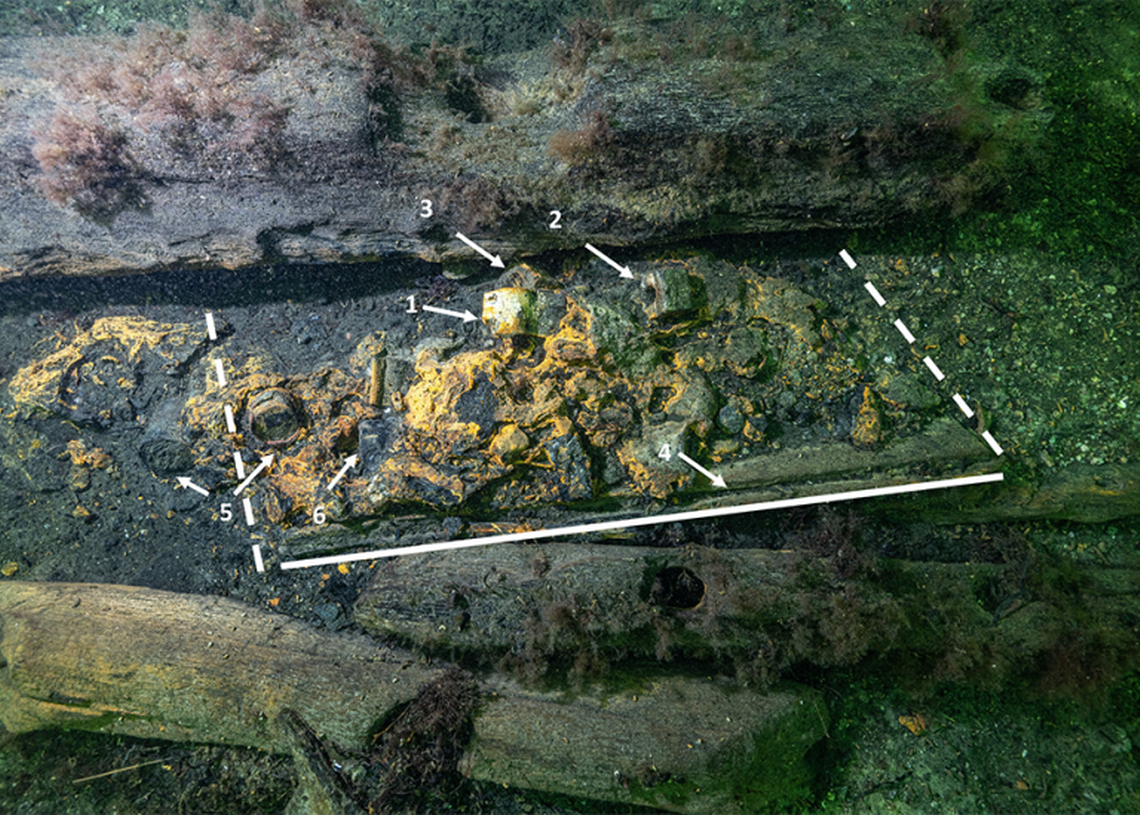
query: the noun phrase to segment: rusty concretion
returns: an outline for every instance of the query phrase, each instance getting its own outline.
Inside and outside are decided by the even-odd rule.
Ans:
[[[148,455],[158,477],[177,477],[179,465],[209,470],[214,483],[239,483],[234,450],[247,462],[274,449],[274,464],[258,481],[259,509],[270,523],[288,527],[312,524],[316,508],[332,522],[380,515],[395,505],[484,513],[602,499],[634,508],[648,499],[691,502],[744,490],[870,468],[901,442],[900,431],[919,441],[933,428],[930,417],[895,399],[881,399],[839,343],[819,300],[787,280],[763,276],[748,268],[695,258],[640,264],[637,273],[652,282],[653,302],[641,307],[627,282],[615,277],[594,281],[587,269],[562,279],[519,265],[483,289],[485,322],[450,337],[426,336],[412,347],[388,346],[381,330],[360,339],[351,356],[304,373],[283,371],[270,353],[231,354],[219,347],[227,384],[209,375],[185,397],[164,396],[164,435],[172,455]],[[193,358],[207,340],[201,328],[118,319],[102,321],[16,373],[8,386],[19,409],[47,411],[104,426],[132,420],[147,398],[143,384]],[[897,450],[895,462],[954,460],[958,466],[989,454],[986,447],[961,429],[964,438],[929,450]],[[719,488],[675,454],[680,453],[723,474],[729,489]],[[328,481],[355,454],[363,465],[347,471],[329,496]],[[861,404],[876,408],[878,434],[860,412]],[[242,413],[237,432],[230,432],[226,409]]]
[[[273,387],[259,392],[250,399],[247,407],[250,432],[260,441],[271,447],[280,447],[290,445],[298,439],[303,428],[303,412],[295,397],[289,391],[279,387]]]

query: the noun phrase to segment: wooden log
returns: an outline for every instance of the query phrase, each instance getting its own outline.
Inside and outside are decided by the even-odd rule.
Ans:
[[[0,676],[0,722],[10,734],[52,727],[79,728],[141,737],[237,744],[287,753],[291,745],[274,721],[284,709],[293,709],[324,736],[348,748],[368,745],[372,724],[399,704],[409,701],[439,671],[423,667],[405,653],[382,651],[368,637],[326,634],[298,621],[223,598],[178,594],[137,587],[12,581],[0,584],[0,655],[4,669]]]
[[[509,257],[593,243],[624,245],[719,234],[863,226],[967,203],[999,182],[1001,165],[973,160],[981,147],[1028,156],[1051,116],[1040,107],[1041,79],[1020,66],[995,64],[944,67],[932,42],[907,32],[890,15],[849,25],[786,26],[774,13],[749,25],[781,32],[744,59],[707,59],[678,48],[667,60],[658,56],[676,44],[653,27],[624,21],[613,38],[579,31],[571,67],[544,50],[502,57],[481,67],[425,61],[390,43],[377,44],[375,65],[360,57],[364,32],[297,25],[264,47],[234,40],[240,25],[169,37],[161,60],[133,41],[74,37],[7,40],[0,61],[1,88],[0,174],[13,181],[0,188],[0,276],[126,273],[187,266],[234,267],[283,262],[341,262],[410,254],[433,260],[474,258],[454,234],[466,232],[491,252]],[[170,63],[198,64],[189,52],[204,35],[215,51],[244,51],[242,70],[196,66],[199,99],[183,99],[170,85]],[[997,104],[980,91],[995,76],[1014,75],[1022,93]],[[130,64],[130,82],[118,83],[114,67]],[[558,230],[548,229],[550,209],[562,212]],[[964,134],[959,121],[967,114],[980,123]],[[724,36],[713,28],[692,38]]]
[[[322,740],[358,751],[367,746],[376,720],[415,697],[443,668],[427,668],[396,652],[381,654],[367,637],[321,633],[303,624],[226,599],[181,595],[138,587],[14,582],[0,584],[0,723],[9,734],[56,726],[143,737],[245,745],[294,754],[305,789],[290,804],[294,813],[355,813],[345,779],[331,770]],[[585,694],[572,701],[525,689],[494,675],[481,685],[486,702],[474,713],[474,734],[459,767],[471,777],[522,787],[628,803],[643,803],[683,812],[745,812],[808,790],[807,749],[826,733],[827,713],[816,691],[788,687],[769,695],[745,689],[723,679],[668,676],[642,677],[625,690]]]

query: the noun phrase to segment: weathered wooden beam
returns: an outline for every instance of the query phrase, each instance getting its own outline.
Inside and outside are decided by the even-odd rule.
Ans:
[[[821,529],[809,545],[832,550],[825,558],[804,551],[722,550],[700,547],[677,549],[565,543],[546,545],[503,545],[403,557],[378,566],[373,584],[359,598],[354,617],[366,628],[432,648],[494,655],[541,673],[578,658],[720,664],[771,679],[789,665],[807,662],[825,667],[883,660],[902,682],[1051,682],[1050,661],[1073,657],[1074,641],[1081,660],[1104,665],[1100,681],[1108,681],[1126,666],[1140,664],[1140,643],[1117,632],[1129,631],[1140,612],[1140,568],[1082,568],[1024,554],[1010,565],[876,560],[839,529]]]
[[[397,705],[409,701],[439,670],[422,666],[406,653],[383,651],[368,637],[326,634],[296,620],[223,598],[178,594],[137,587],[12,581],[0,584],[0,660],[0,723],[10,734],[58,726],[143,737],[246,745],[287,753],[290,745],[274,722],[281,710],[294,709],[325,737],[350,748],[366,746],[373,723]]]
[[[708,235],[860,226],[964,206],[996,185],[1012,156],[1025,156],[1046,131],[1038,77],[1017,65],[985,64],[948,56],[888,15],[840,25],[814,20],[791,28],[774,13],[748,26],[769,33],[732,53],[713,45],[703,51],[683,44],[730,37],[713,19],[695,19],[681,40],[666,26],[621,21],[612,30],[581,25],[563,46],[471,65],[447,53],[433,61],[378,39],[364,57],[365,32],[298,21],[273,31],[224,17],[185,36],[156,29],[146,41],[68,37],[52,41],[9,38],[0,59],[0,111],[0,174],[13,180],[0,188],[0,276],[126,273],[185,266],[236,267],[276,262],[342,262],[411,254],[432,260],[475,258],[454,234],[461,230],[505,258],[594,243],[624,245]],[[206,45],[233,65],[201,64],[192,54]],[[980,91],[1009,75],[1000,105]],[[551,209],[561,212],[559,230],[548,229]]]
[[[182,595],[136,587],[15,582],[0,584],[0,723],[9,734],[59,726],[153,738],[246,745],[295,754],[304,786],[292,812],[355,812],[350,784],[330,768],[321,740],[358,753],[370,745],[375,723],[418,695],[445,667],[426,667],[403,653],[379,649],[365,636],[321,633],[302,623],[227,599]],[[483,703],[474,713],[474,735],[459,768],[472,777],[515,786],[700,813],[745,812],[794,791],[805,793],[810,773],[803,756],[826,732],[827,713],[814,690],[787,687],[771,694],[747,690],[725,679],[643,676],[620,691],[585,692],[572,700],[524,688],[495,675],[482,682]]]
[[[828,712],[820,694],[802,687],[788,687],[763,694],[721,677],[648,676],[622,690],[587,693],[568,703],[555,694],[538,694],[501,681],[486,688],[493,693],[475,719],[475,735],[459,766],[470,777],[526,788],[630,804],[641,804],[678,812],[719,814],[764,812],[781,802],[800,800],[809,795],[812,772],[804,759],[809,749],[827,734]]]

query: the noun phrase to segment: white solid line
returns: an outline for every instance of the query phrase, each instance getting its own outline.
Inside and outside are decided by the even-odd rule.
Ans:
[[[925,356],[923,361],[938,381],[942,381],[945,377],[934,361],[929,356]]]
[[[982,432],[982,437],[989,445],[995,454],[999,456],[1003,454],[1003,450],[993,437],[989,430]]]
[[[866,282],[864,285],[867,290],[879,306],[881,307],[886,305],[886,301],[879,292],[872,282]]]
[[[219,386],[225,388],[226,386],[226,380],[223,362],[221,359],[215,359],[215,366],[217,374]]]
[[[264,565],[260,545],[254,544],[252,547],[253,555],[255,563],[256,571],[260,573],[264,571]]]
[[[305,568],[351,562],[483,546],[492,544],[558,537],[646,526],[780,509],[839,501],[847,501],[880,496],[902,494],[1001,481],[1004,477],[1002,472],[984,475],[952,478],[926,482],[914,482],[888,487],[873,488],[821,495],[642,517],[473,538],[283,562],[279,567],[284,570]]]
[[[849,269],[854,269],[857,265],[852,256],[848,253],[846,249],[841,249],[839,253],[842,260],[848,265]]]
[[[207,311],[205,314],[207,324],[208,336],[211,341],[217,340],[217,335],[216,328],[212,312]]]
[[[244,512],[247,526],[252,526],[256,523],[253,514],[251,499],[247,497],[243,499]]]
[[[913,344],[915,341],[915,337],[908,329],[901,319],[896,319],[894,322],[895,327],[897,328],[909,344]]]
[[[231,406],[227,404],[223,406],[226,420],[227,432],[231,434],[236,434],[237,430],[234,414]]]
[[[974,414],[973,410],[968,405],[965,401],[959,394],[955,393],[953,399],[963,413],[968,418],[972,418]]]
[[[239,482],[244,480],[246,476],[243,460],[240,451],[235,451],[233,454],[234,457],[236,474]]]

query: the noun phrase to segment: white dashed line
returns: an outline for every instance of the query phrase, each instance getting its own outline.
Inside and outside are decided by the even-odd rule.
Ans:
[[[255,563],[256,571],[260,573],[264,571],[264,564],[261,552],[260,545],[254,544],[252,547],[253,555]]]
[[[930,356],[924,356],[922,361],[939,383],[945,379],[945,375]],[[895,320],[893,324],[904,338],[911,346],[917,340],[900,318]],[[972,418],[975,414],[960,394],[956,393],[951,397],[966,418]],[[886,300],[879,292],[872,282],[866,281],[864,287],[880,307],[886,306]],[[998,444],[989,431],[980,434],[996,455],[1001,456],[1004,449]],[[857,265],[845,248],[838,253],[851,270]],[[891,357],[885,357],[889,362]]]
[[[915,341],[915,337],[908,329],[901,319],[897,319],[893,322],[895,326],[903,336],[909,344],[913,344]]]
[[[215,359],[215,366],[217,374],[219,386],[223,388],[226,387],[226,380],[223,362],[221,359]]]
[[[879,306],[881,307],[886,305],[886,301],[871,282],[866,282],[864,286]]]
[[[963,398],[959,394],[955,393],[953,399],[963,413],[968,418],[972,418],[974,414],[973,410],[968,405]]]

